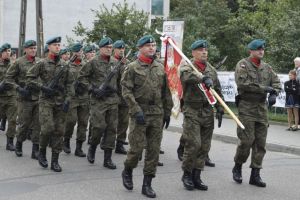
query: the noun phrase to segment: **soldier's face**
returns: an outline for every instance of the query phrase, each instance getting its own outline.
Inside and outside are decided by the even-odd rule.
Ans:
[[[264,56],[264,49],[262,48],[255,50],[250,50],[250,53],[251,57],[258,58],[258,59],[262,59]]]
[[[78,51],[80,52],[73,52],[73,55],[75,55],[79,58],[81,58],[82,54],[82,50]]]
[[[100,51],[100,55],[109,56],[111,56],[112,52],[112,50],[113,46],[111,45],[107,45],[103,47],[101,47],[99,51]]]
[[[208,60],[208,53],[207,48],[198,48],[192,51],[192,55],[194,59],[200,61],[204,61],[204,62]]]
[[[33,57],[37,56],[36,55],[37,50],[37,46],[30,46],[32,47],[25,48],[25,51],[26,55]]]
[[[11,49],[8,49],[4,51],[1,53],[1,58],[5,60],[9,59],[11,55]]]
[[[147,57],[153,57],[155,55],[156,51],[156,43],[148,43],[146,44],[141,47],[139,47],[139,52],[143,55]]]
[[[53,43],[49,45],[48,46],[49,52],[53,53],[54,54],[59,54],[61,48],[60,43]]]
[[[116,55],[120,57],[124,57],[125,49],[126,48],[118,48],[114,49],[115,56]]]
[[[65,61],[68,61],[70,58],[70,52],[68,52],[64,54],[60,57]]]

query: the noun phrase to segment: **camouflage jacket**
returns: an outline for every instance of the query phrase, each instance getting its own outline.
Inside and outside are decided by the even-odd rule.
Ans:
[[[29,69],[30,68],[40,59],[38,58],[34,58],[36,59],[32,61],[28,60],[26,56],[21,56],[23,57],[18,58],[15,63],[11,64],[7,71],[6,76],[6,81],[13,84],[14,85],[13,89],[15,89],[20,86],[20,87],[24,88],[26,85],[26,74]],[[38,100],[38,97],[39,93],[32,93],[31,91],[31,97],[29,97],[29,99],[34,100]],[[21,98],[20,95],[19,98]]]
[[[71,100],[71,96],[74,95],[74,90],[73,86],[74,78],[72,74],[69,69],[69,66],[64,62],[60,60],[56,63],[52,60],[48,58],[44,58],[46,59],[42,59],[29,69],[26,75],[27,80],[26,81],[27,86],[36,90],[40,90],[41,86],[48,86],[55,76],[63,69],[63,74],[59,81],[55,90],[57,91],[57,95],[53,97],[49,98],[41,91],[40,97],[40,101],[47,101],[48,103],[60,105],[66,100],[69,101]]]
[[[269,86],[274,88],[278,93],[281,89],[280,81],[277,75],[269,64],[262,61],[259,67],[255,66],[250,60],[250,58],[244,58],[237,63],[235,73],[235,79],[237,86],[238,92],[241,99],[239,103],[239,115],[247,116],[254,120],[258,119],[267,121],[267,111],[266,100],[267,94],[265,90]]]
[[[164,114],[170,117],[173,104],[171,94],[167,82],[167,78],[163,66],[159,63],[155,59],[151,65],[142,62],[138,60],[136,60],[129,64],[124,73],[122,77],[121,83],[122,87],[122,94],[127,103],[129,107],[129,113],[132,115],[142,110],[145,115],[160,115]]]
[[[8,82],[7,82],[5,77],[10,64],[10,62],[8,61],[3,61],[1,58],[0,61],[0,83],[4,83],[4,82],[9,84]],[[8,90],[7,90],[2,93],[0,93],[0,98],[1,96],[5,97],[12,96],[16,96],[16,91],[12,89]],[[10,84],[11,86],[13,89],[13,85]]]
[[[85,85],[86,88],[96,87],[97,88],[105,81],[108,75],[116,64],[114,60],[112,59],[108,62],[101,57],[102,56],[98,56],[93,59],[85,64],[79,72],[78,79],[79,82]],[[95,102],[96,101],[100,101],[104,103],[105,104],[118,104],[119,102],[119,98],[117,92],[118,88],[117,81],[118,77],[118,73],[116,73],[111,80],[109,84],[109,86],[115,90],[116,90],[116,92],[105,97],[98,99],[92,94],[91,97],[91,103]]]

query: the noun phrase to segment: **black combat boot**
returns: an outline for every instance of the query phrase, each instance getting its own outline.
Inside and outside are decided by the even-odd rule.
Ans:
[[[188,171],[184,171],[184,173],[182,177],[182,181],[184,186],[187,190],[193,190],[195,186],[194,185],[192,178],[192,173]]]
[[[15,147],[13,143],[14,138],[12,137],[7,137],[7,141],[6,150],[13,151],[15,151]]]
[[[235,163],[235,165],[232,170],[233,176],[233,180],[238,183],[242,183],[242,165],[237,163]]]
[[[17,141],[15,147],[15,153],[17,157],[21,157],[22,155],[22,142]]]
[[[258,168],[252,168],[251,174],[249,182],[249,184],[254,185],[260,187],[266,187],[266,183],[262,181],[261,177],[260,176],[260,169]]]
[[[39,144],[33,144],[32,147],[32,152],[31,157],[32,159],[36,159],[37,160],[39,156]]]
[[[112,154],[112,150],[110,149],[105,149],[104,152],[104,161],[103,166],[110,169],[116,169],[116,165],[112,162],[111,158]]]
[[[156,196],[156,194],[154,190],[152,189],[151,184],[153,176],[151,175],[144,175],[143,183],[142,188],[142,194],[143,194],[148,197],[151,198],[155,198]]]
[[[82,143],[84,142],[80,141],[76,141],[76,145],[75,156],[82,157],[86,157],[86,154],[83,152],[82,147]]]
[[[0,129],[1,131],[5,131],[6,129],[6,119],[2,119],[0,125]]]
[[[157,166],[163,166],[164,165],[163,162],[158,161]]]
[[[71,152],[70,143],[70,139],[65,138],[64,140],[64,144],[63,149],[65,153],[70,154]]]
[[[177,149],[177,152],[178,158],[181,162],[183,160],[184,146],[181,144],[180,143]]]
[[[117,140],[116,145],[115,153],[119,154],[123,154],[126,155],[127,153],[126,149],[124,148],[123,143],[122,141],[118,141]]]
[[[208,155],[207,156],[205,160],[205,166],[214,167],[215,167],[215,163],[213,163],[210,159]]]
[[[132,169],[124,168],[123,172],[122,170],[122,174],[123,186],[128,190],[132,190],[133,188],[132,174],[133,170]]]
[[[62,170],[62,169],[58,162],[59,154],[60,153],[56,153],[52,152],[51,163],[51,170],[55,171],[56,172],[61,172]]]
[[[48,166],[48,162],[46,156],[46,149],[40,149],[39,152],[38,163],[39,161],[40,166],[44,167],[42,168],[47,168]]]
[[[192,174],[192,179],[194,186],[194,188],[201,190],[205,190],[204,191],[208,190],[208,186],[203,183],[200,177],[201,173],[201,170],[197,169],[193,169]]]
[[[164,151],[160,149],[159,155],[160,154],[164,154]]]
[[[92,164],[94,163],[95,159],[95,155],[97,146],[91,145],[90,146],[88,150],[87,160]]]

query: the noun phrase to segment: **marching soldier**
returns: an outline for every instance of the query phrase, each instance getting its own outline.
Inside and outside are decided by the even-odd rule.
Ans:
[[[60,50],[59,54],[61,58],[64,62],[68,62],[70,59],[70,50],[68,48],[64,48]]]
[[[123,145],[126,144],[126,140],[127,136],[126,131],[127,133],[129,119],[128,110],[128,106],[122,96],[121,85],[120,86],[121,77],[124,72],[126,65],[124,62],[120,68],[120,73],[118,81],[118,87],[119,85],[118,92],[121,100],[118,106],[118,120],[117,131],[116,146],[115,153],[123,154],[127,154],[127,152]],[[117,61],[115,62],[120,62],[121,60],[125,55],[124,56],[125,50],[125,42],[121,40],[117,40],[113,45],[114,51],[114,56],[113,58]]]
[[[96,52],[95,50],[95,46],[93,45],[86,45],[83,49],[83,50],[85,57],[86,62],[88,62],[92,60],[95,56]]]
[[[104,151],[104,161],[103,166],[110,169],[116,169],[116,165],[112,161],[112,151],[115,146],[118,111],[119,98],[117,92],[117,83],[118,73],[113,75],[107,86],[101,86],[106,81],[108,76],[112,71],[116,63],[111,57],[112,51],[112,45],[113,41],[108,37],[107,37],[100,40],[99,45],[99,55],[89,62],[86,63],[80,71],[78,79],[79,83],[85,85],[89,90],[91,94],[90,103],[90,119],[91,133],[90,146],[89,146],[87,158],[90,163],[94,163],[95,158],[96,149],[102,138],[103,141],[101,147]]]
[[[27,73],[27,86],[33,90],[41,90],[41,93],[39,101],[39,120],[41,125],[40,146],[38,162],[44,168],[48,168],[48,162],[46,156],[46,148],[51,140],[52,155],[51,162],[51,170],[61,173],[62,169],[58,162],[59,154],[62,150],[63,144],[63,137],[65,129],[66,114],[69,108],[70,97],[74,91],[72,84],[74,81],[72,74],[70,73],[68,65],[62,61],[59,56],[61,37],[55,37],[50,39],[46,42],[48,46],[49,52],[47,57],[38,62],[32,67],[31,67]]]
[[[88,122],[89,114],[89,99],[88,92],[82,85],[78,84],[77,78],[79,72],[83,66],[82,57],[82,45],[79,43],[74,43],[71,48],[72,55],[72,59],[70,65],[70,71],[75,79],[74,86],[75,92],[71,99],[70,106],[70,111],[67,116],[67,118],[64,139],[64,152],[69,154],[71,151],[70,145],[70,141],[77,121],[77,130],[76,145],[75,156],[82,157],[86,157],[86,154],[83,152],[82,147],[83,142],[86,140],[86,134]],[[75,57],[77,59],[73,59]]]
[[[235,165],[232,171],[233,173],[233,179],[238,183],[242,183],[242,164],[246,162],[252,148],[252,152],[250,168],[252,168],[249,184],[258,186],[259,187],[266,187],[266,183],[262,181],[260,174],[260,170],[262,167],[263,158],[266,152],[265,145],[266,147],[266,141],[268,125],[268,119],[267,115],[268,111],[266,102],[266,98],[269,93],[269,107],[276,103],[276,97],[281,88],[280,80],[270,65],[262,60],[264,55],[265,41],[260,39],[255,39],[248,44],[248,48],[250,52],[250,56],[239,61],[237,64],[235,72],[235,79],[238,91],[238,112],[239,118],[245,127],[245,131],[238,127],[237,130],[237,134],[239,141],[234,159]]]
[[[203,170],[206,158],[210,149],[212,136],[214,127],[214,113],[213,108],[208,101],[203,92],[199,88],[198,84],[202,82],[208,90],[213,86],[217,93],[222,97],[220,83],[217,76],[217,73],[213,66],[207,61],[208,57],[208,44],[206,40],[196,40],[191,46],[192,54],[193,58],[192,61],[197,70],[203,74],[203,77],[198,75],[189,65],[185,65],[180,68],[180,76],[183,88],[183,98],[184,104],[182,109],[184,115],[183,130],[184,152],[182,167],[183,172],[182,180],[184,187],[188,190],[192,190],[195,188],[201,190],[206,190],[209,188],[202,181],[200,175]],[[214,104],[217,110],[217,114],[222,116],[224,112],[221,106],[217,104]]]
[[[0,108],[1,112],[0,113],[0,117],[2,121],[6,123],[6,117],[8,121],[8,126],[6,134],[7,138],[7,141],[6,150],[13,151],[15,150],[14,142],[13,142],[16,132],[16,119],[17,113],[16,96],[16,92],[17,91],[13,90],[13,85],[5,80],[5,76],[10,63],[11,45],[7,43],[4,43],[0,48]]]
[[[162,65],[154,59],[156,48],[156,42],[152,35],[146,35],[139,39],[137,46],[139,49],[138,59],[128,65],[122,77],[121,83],[122,87],[122,94],[129,107],[130,122],[129,129],[129,140],[130,148],[127,153],[127,157],[124,163],[124,169],[122,173],[123,184],[126,189],[131,190],[133,189],[132,175],[133,169],[137,166],[139,158],[143,150],[145,143],[146,145],[146,149],[144,171],[144,177],[142,189],[142,194],[152,198],[156,197],[156,193],[151,186],[152,178],[155,177],[161,142],[163,126],[168,127],[170,120],[171,111],[173,104],[170,92],[167,83],[167,79]]]
[[[29,40],[24,43],[23,48],[24,46],[25,55],[17,59],[15,63],[10,66],[8,70],[6,75],[7,81],[13,84],[18,94],[18,118],[19,126],[17,132],[17,140],[15,148],[15,154],[19,157],[21,157],[23,153],[22,150],[22,146],[23,142],[27,139],[27,135],[28,131],[32,128],[31,138],[32,144],[33,142],[31,158],[34,159],[38,159],[40,127],[38,111],[39,111],[38,101],[38,97],[39,93],[36,91],[30,91],[26,86],[26,74],[29,68],[36,64],[37,58],[36,59],[37,45],[35,40]]]

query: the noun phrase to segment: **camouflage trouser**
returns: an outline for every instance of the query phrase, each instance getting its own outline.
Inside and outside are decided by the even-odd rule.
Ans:
[[[248,158],[250,153],[250,149],[252,148],[251,162],[250,167],[253,168],[262,168],[262,163],[266,150],[265,145],[266,147],[266,139],[267,135],[268,123],[266,122],[262,122],[252,121],[248,119],[245,117],[239,116],[240,121],[242,122],[245,127],[245,130],[242,130],[239,126],[237,129],[237,135],[239,139],[239,141],[234,159],[235,163],[242,164],[246,162]]]
[[[214,123],[213,112],[211,116],[201,117],[198,115],[185,115],[183,125],[183,133],[182,138],[184,142],[184,152],[182,166],[182,170],[191,172],[194,169],[204,170],[205,160],[210,149],[211,145],[212,136],[214,127]]]
[[[146,145],[146,149],[144,163],[144,170],[143,168],[144,175],[150,175],[154,177],[156,173],[157,164],[159,159],[159,154],[163,129],[162,131],[163,119],[163,115],[147,115],[145,117],[146,125],[140,125],[136,123],[135,118],[131,117],[129,124],[129,133],[128,137],[130,146],[129,150],[127,154],[127,158],[124,163],[125,168],[129,168],[133,169],[137,166],[140,156],[144,148],[145,143]]]
[[[17,130],[17,140],[20,142],[24,142],[27,138],[27,134],[29,129],[33,129],[32,130],[31,140],[33,144],[39,144],[40,129],[39,118],[39,106],[38,101],[33,101],[21,100],[19,101],[18,102],[18,120],[19,126]]]
[[[117,141],[121,141],[124,142],[126,141],[127,134],[126,133],[128,128],[129,118],[129,113],[128,115],[129,108],[126,106],[119,106],[118,109],[118,118],[117,135]]]
[[[86,139],[86,134],[88,122],[89,114],[89,105],[87,104],[78,104],[80,105],[73,106],[69,111],[67,115],[64,139],[69,139],[73,136],[72,135],[77,121],[77,135],[76,140],[79,141],[84,142]]]
[[[46,149],[46,148],[49,143],[50,140],[51,142],[52,152],[56,153],[60,153],[62,150],[63,140],[64,130],[65,132],[66,113],[62,111],[62,107],[61,105],[57,105],[51,104],[47,102],[40,102],[39,105],[39,116],[41,127],[40,144],[40,148],[42,149]]]
[[[93,145],[98,145],[100,142],[102,137],[101,148],[104,149],[114,149],[115,147],[116,133],[118,117],[118,104],[106,105],[99,101],[91,101],[90,112],[90,117],[91,135],[90,144]]]
[[[8,127],[6,133],[7,137],[9,137],[14,138],[14,137],[16,133],[16,124],[17,110],[17,106],[16,97],[12,96],[8,97],[0,97],[0,118],[2,119],[7,118],[8,123]]]

